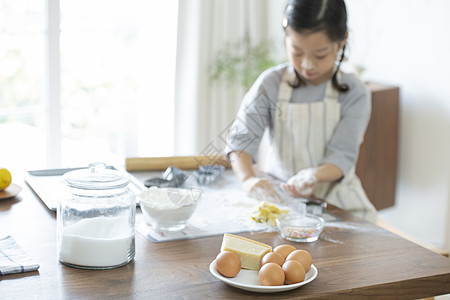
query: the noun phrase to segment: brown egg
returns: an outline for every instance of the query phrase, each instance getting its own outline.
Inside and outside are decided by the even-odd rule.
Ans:
[[[240,271],[241,267],[241,263],[240,259],[237,254],[231,251],[223,251],[217,255],[215,262],[215,269],[222,275],[226,277],[235,277]]]
[[[274,252],[275,252],[279,253],[282,257],[284,259],[292,252],[296,250],[296,249],[294,246],[286,244],[282,244],[284,245],[278,245],[278,246],[274,248]]]
[[[282,266],[285,261],[285,260],[279,253],[275,252],[270,252],[266,254],[265,254],[262,259],[261,261],[261,265],[263,265],[270,262],[278,264],[280,266]]]
[[[287,256],[286,261],[291,260],[296,260],[300,262],[303,266],[304,267],[306,272],[308,272],[311,266],[312,262],[312,258],[309,252],[308,252],[304,250],[297,250],[292,252]]]
[[[301,282],[305,279],[305,270],[303,266],[299,261],[293,260],[288,260],[283,264],[282,268],[285,274],[285,283],[288,284],[293,284]]]
[[[285,274],[282,268],[282,267],[275,263],[265,263],[267,264],[263,265],[259,271],[259,279],[260,283],[264,286],[276,286],[283,285],[283,284],[285,280]]]

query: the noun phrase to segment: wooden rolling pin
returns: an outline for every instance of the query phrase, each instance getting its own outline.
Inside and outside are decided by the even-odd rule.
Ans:
[[[146,157],[126,158],[126,171],[161,171],[166,169],[170,166],[185,170],[194,169],[198,169],[202,165],[212,165],[216,164],[221,165],[227,168],[231,167],[229,163],[224,156],[174,156],[170,157]]]

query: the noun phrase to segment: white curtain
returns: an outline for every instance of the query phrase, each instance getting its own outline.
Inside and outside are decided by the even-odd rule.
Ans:
[[[217,53],[228,42],[232,43],[242,39],[245,34],[249,32],[252,42],[256,43],[263,39],[267,38],[271,31],[269,20],[270,0],[180,0],[179,6],[176,75],[175,84],[175,123],[174,142],[176,155],[214,155],[222,153],[227,128],[234,119],[245,91],[240,87],[228,87],[224,84],[212,84],[209,78],[209,68]]]

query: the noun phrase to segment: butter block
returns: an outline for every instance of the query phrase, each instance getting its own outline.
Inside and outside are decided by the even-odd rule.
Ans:
[[[261,266],[261,261],[264,255],[272,251],[272,247],[266,244],[259,242],[246,238],[239,236],[225,233],[224,235],[221,247],[221,251],[231,251],[237,254],[241,261],[241,267],[245,269],[254,270],[259,270]]]

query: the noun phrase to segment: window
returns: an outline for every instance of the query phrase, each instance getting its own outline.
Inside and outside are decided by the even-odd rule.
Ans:
[[[115,164],[123,164],[126,156],[160,156],[173,154],[173,95],[174,85],[177,17],[178,2],[174,0],[167,1],[123,0],[108,1],[104,0],[40,0],[2,0],[0,17],[0,135],[7,139],[0,142],[0,159],[13,165],[19,162],[27,168],[41,168],[56,165],[67,166],[86,165],[90,162],[99,160]],[[46,49],[50,49],[50,55],[46,58]],[[51,49],[59,51],[59,58]],[[52,27],[59,26],[60,31]]]

